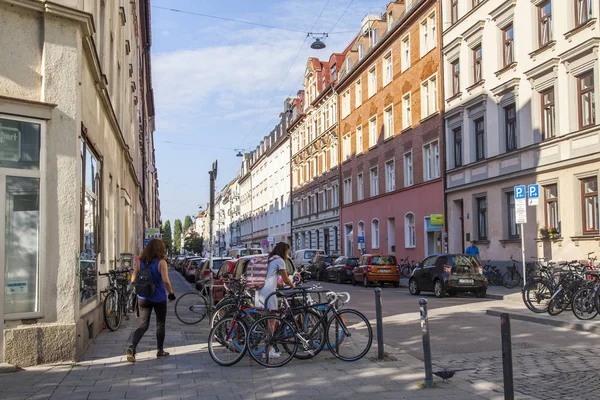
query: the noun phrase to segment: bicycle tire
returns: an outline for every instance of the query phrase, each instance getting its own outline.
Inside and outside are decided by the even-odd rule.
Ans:
[[[529,310],[535,313],[544,313],[548,311],[548,305],[553,293],[553,289],[551,284],[544,280],[532,280],[527,283],[522,293],[522,298],[524,303]]]
[[[187,325],[193,325],[202,321],[206,316],[208,312],[208,302],[206,298],[197,292],[187,292],[180,296],[175,303],[175,314],[179,321]]]
[[[248,346],[247,340],[248,330],[247,326],[244,321],[238,318],[226,317],[219,321],[211,330],[209,334],[208,347],[211,358],[218,364],[222,366],[231,366],[243,359],[247,352]],[[231,355],[231,359],[225,360],[218,355],[222,352],[225,355]]]
[[[563,293],[559,293],[559,294],[553,297],[550,301],[548,307],[548,314],[552,316],[554,316],[558,315],[564,311],[566,309],[567,305]]]
[[[502,281],[502,277],[500,273],[496,271],[490,273],[490,283],[494,286],[501,286],[503,285]]]
[[[583,320],[590,320],[594,318],[598,315],[598,311],[595,304],[594,298],[591,297],[594,295],[594,289],[590,287],[585,287],[578,290],[573,297],[572,304],[572,312],[578,319]]]
[[[122,320],[122,315],[120,310],[120,306],[115,296],[115,293],[111,291],[107,295],[104,300],[103,305],[103,309],[104,321],[107,328],[111,331],[116,331],[120,327]]]
[[[363,314],[358,311],[350,309],[346,309],[339,312],[330,319],[327,328],[327,333],[326,337],[329,350],[335,357],[343,361],[355,361],[360,359],[366,355],[372,346],[373,336],[372,328],[368,320]],[[351,356],[341,355],[342,346],[344,350],[354,347],[362,349],[358,354]],[[340,327],[344,331],[342,340],[339,339],[339,331]],[[352,320],[350,314],[358,317],[358,323]],[[353,334],[358,341],[351,341]],[[366,341],[363,333],[362,330],[366,330]],[[332,336],[335,342],[332,344]],[[361,343],[365,343],[364,349]],[[356,333],[357,328],[360,330]],[[351,333],[350,329],[354,330]]]
[[[248,332],[248,351],[253,359],[259,364],[265,367],[271,368],[280,367],[287,364],[294,356],[298,348],[297,340],[295,336],[296,330],[289,322],[282,318],[274,315],[270,315],[261,318],[253,323]],[[272,347],[279,349],[278,343],[281,347],[286,346],[286,351],[281,351],[279,357],[274,359],[269,357],[269,349]],[[275,331],[270,334],[269,321],[275,321]]]
[[[300,359],[308,359],[312,358],[321,352],[325,345],[326,340],[325,337],[326,332],[325,319],[319,323],[321,315],[315,311],[309,310],[295,313],[296,323],[302,323],[302,328],[306,335],[302,335],[305,339],[309,341],[310,349],[303,349],[302,343],[298,343],[298,349],[294,355],[295,358]],[[316,325],[317,322],[321,327],[315,330],[312,335],[307,335]],[[284,348],[287,352],[286,344]]]
[[[521,277],[519,273],[516,271],[508,271],[503,275],[502,279],[502,283],[505,288],[511,289],[517,286],[518,286],[521,281]]]

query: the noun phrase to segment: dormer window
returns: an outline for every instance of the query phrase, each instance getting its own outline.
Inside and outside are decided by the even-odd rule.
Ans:
[[[375,46],[377,43],[377,28],[376,28],[372,30],[372,46]]]
[[[392,12],[389,12],[387,15],[387,28],[389,32],[393,23],[393,19]]]
[[[334,65],[336,64],[332,65],[331,70],[331,80],[333,83],[336,79],[336,65]]]
[[[347,57],[346,62],[346,70],[347,72],[350,71],[351,67],[351,62],[350,57]]]
[[[361,60],[363,57],[363,45],[364,44],[360,43],[358,49],[359,60]]]

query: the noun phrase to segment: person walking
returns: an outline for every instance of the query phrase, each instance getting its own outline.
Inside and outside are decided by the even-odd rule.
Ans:
[[[131,278],[131,282],[135,284],[136,278],[142,269],[150,268],[152,280],[155,286],[155,290],[153,296],[147,296],[137,295],[138,301],[140,324],[138,328],[131,333],[126,350],[127,361],[132,362],[136,362],[136,348],[149,327],[152,311],[153,309],[156,316],[156,325],[157,357],[165,357],[171,355],[164,351],[165,327],[167,308],[167,300],[172,301],[176,299],[168,274],[168,267],[166,261],[166,248],[164,242],[159,239],[151,239],[144,249],[139,259],[139,263],[136,263]]]

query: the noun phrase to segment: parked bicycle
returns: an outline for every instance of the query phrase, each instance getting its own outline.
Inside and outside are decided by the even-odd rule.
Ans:
[[[491,260],[484,261],[483,269],[483,273],[486,277],[491,285],[496,286],[501,286],[503,282],[502,275],[499,270],[496,266],[491,265]]]
[[[400,271],[400,274],[401,278],[409,278],[412,274],[412,273],[415,268],[415,266],[413,262],[409,260],[409,257],[404,258],[406,259],[401,260],[398,266]]]
[[[119,270],[111,270],[107,273],[99,273],[100,276],[107,276],[109,280],[109,284],[106,296],[103,302],[103,314],[105,323],[107,328],[112,331],[116,331],[120,327],[123,316],[126,316],[128,312],[133,313],[137,308],[137,297],[130,282],[131,269],[123,269]]]

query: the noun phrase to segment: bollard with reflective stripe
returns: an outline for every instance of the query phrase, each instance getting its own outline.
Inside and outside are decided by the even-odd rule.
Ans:
[[[381,294],[382,290],[379,287],[375,289],[376,311],[377,332],[378,350],[378,360],[383,360],[384,358],[383,330],[382,313],[382,303]]]
[[[427,307],[427,300],[424,298],[419,299],[420,313],[423,347],[424,355],[425,377],[424,386],[430,388],[428,387],[433,387],[432,368],[431,353],[430,340],[428,320]]]

